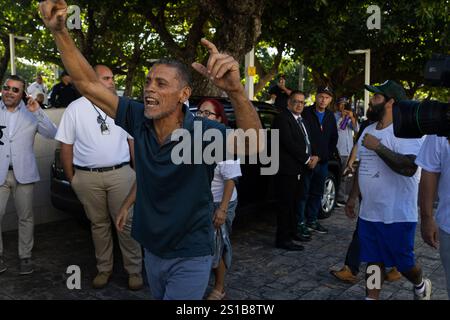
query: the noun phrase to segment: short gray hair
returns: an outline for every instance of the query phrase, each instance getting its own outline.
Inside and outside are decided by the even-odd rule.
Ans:
[[[153,65],[153,66],[158,65],[166,65],[168,66],[176,69],[179,77],[180,81],[184,85],[191,86],[192,80],[191,72],[190,71],[186,65],[177,60],[164,58],[156,61]]]

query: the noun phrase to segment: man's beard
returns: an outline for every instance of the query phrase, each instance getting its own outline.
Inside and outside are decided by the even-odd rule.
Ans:
[[[376,122],[380,121],[384,116],[386,111],[385,108],[385,103],[379,103],[381,104],[372,105],[374,104],[369,104],[370,106],[366,114],[367,118],[371,121]]]
[[[158,120],[166,117],[170,115],[175,112],[178,107],[178,105],[175,105],[174,107],[168,110],[161,112],[158,114],[152,116],[145,113],[145,109],[144,112],[145,119],[146,118],[152,120]]]

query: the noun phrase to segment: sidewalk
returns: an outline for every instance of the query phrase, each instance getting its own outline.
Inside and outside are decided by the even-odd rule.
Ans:
[[[314,234],[312,241],[305,244],[305,250],[300,252],[288,252],[274,247],[275,224],[275,212],[270,212],[241,221],[236,225],[232,235],[233,251],[233,264],[226,280],[227,298],[235,300],[251,299],[260,300],[333,300],[337,299],[350,300],[361,300],[364,296],[364,283],[362,272],[359,283],[352,285],[342,284],[329,274],[329,268],[341,268],[354,228],[354,222],[350,222],[340,208],[335,210],[330,218],[322,221],[323,225],[329,229],[329,234],[325,235]],[[101,290],[91,289],[91,282],[96,273],[94,252],[89,229],[73,219],[60,222],[38,225],[35,230],[35,244],[34,255],[35,271],[32,275],[24,276],[18,275],[17,232],[7,232],[3,234],[4,246],[4,258],[9,267],[7,271],[0,275],[0,299],[84,299],[88,300],[103,299],[152,299],[148,288],[135,292],[127,290],[127,276],[123,270],[119,253],[115,257],[115,271],[111,280],[107,287]],[[447,300],[443,271],[438,252],[423,243],[417,229],[416,240],[416,255],[423,268],[425,276],[430,278],[433,284],[432,300]],[[381,295],[381,299],[402,300],[412,300],[411,284],[403,279],[394,283],[385,283]],[[66,268],[71,265],[78,265],[81,269],[81,290],[69,290],[66,286]]]

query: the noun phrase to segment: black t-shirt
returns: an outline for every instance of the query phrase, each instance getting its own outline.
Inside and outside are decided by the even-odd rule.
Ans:
[[[81,96],[74,86],[70,84],[64,86],[64,83],[60,82],[53,87],[50,100],[50,105],[55,108],[65,108],[73,101],[81,97]]]
[[[289,96],[286,92],[281,89],[280,88],[278,85],[276,85],[271,88],[270,87],[269,94],[272,95],[272,94],[276,95],[276,97],[274,105],[280,108],[287,108],[287,104]]]
[[[211,183],[216,165],[204,162],[197,164],[191,164],[190,157],[199,152],[201,160],[206,148],[210,146],[210,141],[203,141],[203,133],[210,129],[217,129],[225,139],[226,129],[224,125],[208,119],[194,117],[184,105],[183,110],[184,114],[183,129],[188,131],[187,138],[194,143],[187,142],[188,148],[192,148],[185,163],[175,164],[172,155],[179,155],[185,142],[173,141],[169,140],[161,146],[158,142],[152,120],[146,119],[144,115],[144,104],[121,97],[119,101],[115,122],[134,137],[135,151],[137,193],[133,216],[132,237],[140,243],[153,254],[164,259],[171,259],[183,257],[191,257],[208,256],[213,254],[213,241],[214,229],[212,223],[213,201],[211,190]],[[199,150],[194,150],[198,138],[201,142]],[[194,133],[194,126],[201,126],[196,128]]]

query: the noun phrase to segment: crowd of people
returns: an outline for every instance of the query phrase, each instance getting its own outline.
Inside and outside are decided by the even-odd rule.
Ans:
[[[60,82],[56,83],[49,92],[44,80],[42,73],[38,72],[33,82],[26,88],[25,93],[29,95],[39,103],[39,105],[42,109],[55,108],[64,108],[68,107],[70,103],[81,97],[81,96],[73,84],[70,75],[64,70],[60,75]]]
[[[69,91],[72,99],[52,98],[67,106],[58,129],[43,111],[47,89],[39,76],[27,89],[31,96],[24,100],[25,82],[18,76],[9,76],[3,85],[0,106],[0,126],[3,135],[0,160],[0,227],[10,193],[14,198],[18,217],[20,274],[33,274],[33,187],[39,176],[33,146],[36,133],[61,142],[61,160],[65,174],[83,206],[90,221],[98,273],[91,283],[94,288],[101,289],[108,284],[113,268],[113,228],[116,229],[130,291],[143,288],[142,267],[143,263],[153,298],[169,300],[203,299],[212,270],[215,284],[206,299],[219,300],[225,299],[225,277],[232,260],[231,231],[238,199],[236,183],[241,175],[240,161],[223,157],[214,163],[174,163],[171,156],[178,141],[172,139],[177,129],[185,129],[195,139],[202,139],[193,127],[199,122],[204,130],[215,129],[235,150],[234,137],[225,135],[228,122],[222,103],[214,99],[201,100],[194,115],[185,104],[191,94],[190,73],[185,65],[173,60],[160,60],[150,68],[144,86],[143,103],[117,96],[113,72],[105,65],[91,66],[76,47],[65,26],[65,10],[59,10],[63,2],[41,1],[40,8],[44,23],[53,35],[66,70],[59,84],[52,88],[56,98]],[[366,85],[365,89],[372,92],[366,122],[359,124],[346,97],[336,97],[331,86],[318,86],[313,106],[305,106],[306,93],[285,87],[285,79],[281,77],[274,93],[280,111],[273,121],[272,128],[279,130],[279,170],[275,177],[278,204],[275,247],[289,251],[301,251],[314,236],[329,233],[318,220],[330,156],[336,152],[340,153],[344,176],[351,172],[352,179],[343,179],[338,192],[338,203],[350,219],[358,219],[342,270],[330,270],[338,280],[355,283],[361,262],[367,263],[366,278],[375,267],[380,276],[378,286],[367,286],[365,300],[378,300],[383,281],[396,281],[402,276],[412,283],[414,299],[430,299],[432,284],[415,260],[414,239],[419,212],[418,203],[420,198],[421,231],[425,242],[439,249],[446,276],[448,293],[450,298],[450,264],[449,167],[450,146],[448,139],[431,136],[419,139],[400,139],[393,134],[393,111],[395,101],[407,99],[404,88],[391,79],[378,86]],[[226,93],[232,103],[239,128],[260,130],[261,123],[240,82],[238,62],[206,39],[201,40],[209,55],[207,64],[193,63],[192,67]],[[0,273],[7,271],[7,263],[3,258],[3,244],[0,236]],[[437,191],[440,196],[435,220],[432,207]],[[202,142],[203,151],[213,142]],[[265,147],[260,140],[256,152]],[[81,97],[73,95],[74,91],[80,91]]]

